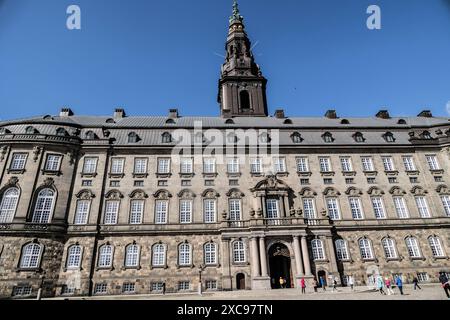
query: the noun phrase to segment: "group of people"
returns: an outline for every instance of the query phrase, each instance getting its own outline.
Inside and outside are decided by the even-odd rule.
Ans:
[[[393,288],[394,284],[395,284],[399,291],[402,296],[404,294],[403,289],[403,281],[401,277],[397,275],[393,281],[388,277],[383,278],[383,277],[379,275],[376,279],[376,285],[377,289],[380,293],[381,294],[388,295],[395,294]],[[417,278],[414,278],[414,289],[416,290],[417,286],[420,289]]]

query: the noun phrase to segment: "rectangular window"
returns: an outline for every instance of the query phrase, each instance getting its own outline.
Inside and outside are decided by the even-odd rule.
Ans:
[[[192,174],[193,172],[193,159],[191,158],[182,158],[180,164],[180,173],[185,174]]]
[[[122,292],[126,294],[130,294],[135,293],[135,283],[124,283],[122,287]]]
[[[361,159],[363,170],[363,171],[368,172],[370,172],[375,171],[372,157],[362,157]]]
[[[349,198],[349,201],[353,219],[358,220],[364,219],[363,218],[363,213],[361,205],[361,202],[359,198]]]
[[[92,185],[92,180],[82,180],[82,186],[92,186],[93,184]]]
[[[205,186],[213,186],[215,185],[215,181],[213,180],[205,180],[204,182]]]
[[[376,178],[367,178],[367,183],[370,184],[376,184]]]
[[[181,182],[181,186],[191,186],[192,184],[191,180],[182,180]]]
[[[84,225],[88,223],[88,218],[90,209],[90,205],[91,201],[89,200],[78,200],[76,210],[74,222],[75,225]]]
[[[144,200],[132,200],[130,204],[130,224],[141,224],[142,222],[143,215],[144,211]]]
[[[111,180],[110,183],[110,187],[120,187],[120,181],[115,180]]]
[[[32,292],[32,287],[28,285],[24,286],[17,286],[13,287],[13,291],[12,296],[30,296]]]
[[[125,159],[121,158],[113,158],[111,162],[111,174],[123,174],[124,170],[124,167]]]
[[[205,286],[206,290],[217,290],[217,281],[215,280],[208,280],[205,282]]]
[[[186,291],[190,290],[190,282],[188,281],[181,281],[179,282],[178,283],[178,291]]]
[[[319,158],[320,170],[322,172],[331,172],[331,165],[330,158],[322,157]]]
[[[384,205],[381,197],[372,197],[371,199],[375,217],[377,219],[385,219],[386,217]]]
[[[266,199],[266,204],[267,218],[270,219],[274,219],[279,218],[279,214],[278,201],[277,199]]]
[[[87,157],[84,159],[83,172],[85,174],[92,174],[96,173],[97,167],[97,158],[93,157]]]
[[[135,158],[134,163],[134,174],[146,174],[147,172],[147,167],[148,159],[146,158]]]
[[[45,166],[45,170],[48,171],[54,172],[59,171],[60,167],[60,163],[62,158],[62,156],[49,154],[47,157],[46,165]]]
[[[205,199],[203,203],[204,204],[203,208],[204,212],[204,222],[207,223],[215,223],[216,221],[216,200],[212,199]]]
[[[239,184],[239,180],[238,180],[232,179],[234,180],[229,180],[229,185],[232,186],[238,186]]]
[[[329,178],[325,178],[324,180],[324,184],[329,185],[333,184],[333,179]]]
[[[309,179],[300,179],[300,184],[303,185],[309,185],[310,183]]]
[[[414,183],[419,183],[419,181],[417,177],[410,177],[410,183],[416,184]]]
[[[422,272],[421,273],[417,273],[417,280],[420,282],[428,282],[429,280],[429,278],[428,273]]]
[[[286,162],[285,158],[274,158],[273,161],[274,168],[273,168],[275,173],[284,173],[287,171],[286,168]]]
[[[155,206],[155,223],[158,224],[165,224],[167,223],[168,209],[168,201],[164,200],[157,200]]]
[[[168,181],[166,180],[159,180],[158,182],[158,186],[168,186]]]
[[[303,203],[304,215],[305,219],[316,219],[316,212],[315,208],[314,199],[309,198],[305,198],[303,199]]]
[[[107,292],[107,284],[105,283],[99,283],[95,285],[94,290],[94,294],[98,295],[102,294],[106,294]]]
[[[106,201],[105,212],[104,224],[114,225],[117,224],[118,217],[119,207],[120,202],[115,200],[109,200],[111,201]]]
[[[216,173],[216,159],[214,158],[205,158],[203,164],[203,172],[207,174],[211,174]]]
[[[450,196],[446,195],[444,196],[442,196],[441,199],[444,209],[445,213],[447,217],[450,217]]]
[[[258,174],[262,173],[262,162],[261,158],[252,158],[250,164],[251,173]]]
[[[426,158],[427,162],[429,166],[430,170],[440,170],[440,166],[436,155],[427,155]]]
[[[239,173],[240,172],[239,163],[239,158],[229,158],[227,161],[227,172],[233,174]]]
[[[327,204],[328,214],[331,220],[339,220],[341,219],[340,215],[340,211],[338,202],[337,198],[327,198],[326,200]]]
[[[11,163],[10,166],[10,170],[24,170],[26,165],[26,162],[28,154],[24,153],[14,153],[12,157]]]
[[[170,159],[166,158],[161,158],[159,159],[158,160],[158,174],[169,174],[170,172]]]
[[[241,221],[241,201],[237,199],[231,199],[229,202],[229,206],[230,220],[233,221]]]
[[[395,171],[395,167],[394,164],[392,157],[382,157],[383,164],[384,166],[384,170],[387,171]]]
[[[398,181],[396,177],[389,177],[388,179],[389,183],[394,184],[396,184]]]
[[[152,283],[151,284],[151,292],[162,292],[164,287],[164,283],[162,282],[154,282]]]
[[[62,285],[61,294],[64,295],[70,295],[75,293],[75,287],[72,286],[74,285]]]
[[[411,156],[404,156],[403,159],[403,161],[405,168],[406,171],[416,171],[416,168],[413,157]]]
[[[341,161],[341,165],[343,173],[344,172],[352,172],[353,170],[351,159],[350,157],[344,157],[340,159]]]
[[[186,224],[187,223],[191,223],[192,221],[192,201],[190,200],[180,200],[180,223]]]
[[[395,197],[393,198],[394,202],[394,205],[396,210],[397,216],[401,219],[405,219],[409,218],[409,213],[408,209],[406,205],[405,199],[402,197]]]
[[[435,183],[436,182],[444,182],[443,177],[441,176],[434,176]]]
[[[308,158],[306,157],[299,157],[301,158],[297,158],[297,168],[298,172],[303,173],[308,173],[309,171],[309,167]]]
[[[354,178],[347,178],[345,179],[346,183],[347,184],[354,184]]]
[[[415,198],[416,204],[421,218],[430,218],[431,216],[426,198],[423,196],[419,196]]]
[[[137,187],[143,187],[144,185],[144,181],[142,180],[135,180],[134,182],[134,186]]]

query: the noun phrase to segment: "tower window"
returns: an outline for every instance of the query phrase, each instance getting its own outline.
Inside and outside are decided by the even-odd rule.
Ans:
[[[244,90],[240,92],[240,108],[243,110],[247,110],[251,109],[250,106],[250,97],[248,91]]]

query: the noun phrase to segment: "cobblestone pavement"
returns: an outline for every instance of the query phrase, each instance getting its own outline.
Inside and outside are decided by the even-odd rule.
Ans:
[[[133,295],[121,296],[91,297],[55,298],[58,299],[107,300],[210,300],[304,300],[448,300],[444,291],[439,284],[432,284],[428,285],[422,285],[422,290],[418,290],[414,291],[412,285],[406,285],[404,288],[404,295],[400,295],[399,291],[395,289],[395,295],[383,295],[376,291],[370,290],[366,287],[358,287],[353,291],[348,288],[338,288],[337,292],[332,292],[332,288],[328,288],[325,292],[320,288],[316,294],[307,289],[307,293],[302,295],[299,289],[270,290],[268,291],[242,291],[224,292],[206,293],[201,296],[195,293],[185,294],[149,295]]]

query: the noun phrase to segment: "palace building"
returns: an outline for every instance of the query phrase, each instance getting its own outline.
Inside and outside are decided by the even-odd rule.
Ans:
[[[370,118],[342,118],[333,110],[318,118],[289,117],[281,109],[269,116],[266,95],[266,80],[255,61],[241,15],[235,2],[226,42],[226,59],[222,67],[218,88],[219,117],[183,117],[173,108],[166,117],[132,117],[119,108],[110,116],[79,116],[64,107],[59,114],[0,122],[0,298],[35,296],[41,287],[44,296],[142,294],[197,291],[200,282],[203,290],[268,290],[280,288],[279,277],[285,278],[287,287],[298,287],[301,277],[311,283],[313,278],[336,279],[342,286],[353,276],[356,285],[370,285],[376,275],[402,276],[407,283],[415,276],[422,282],[437,281],[438,272],[450,272],[450,123],[448,118],[437,118],[427,110],[414,117],[392,117],[385,109]]]

